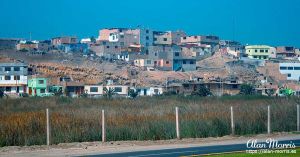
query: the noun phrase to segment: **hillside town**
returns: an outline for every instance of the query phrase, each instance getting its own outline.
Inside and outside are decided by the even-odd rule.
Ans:
[[[136,92],[138,96],[152,96],[170,93],[188,95],[205,86],[214,96],[231,95],[238,95],[242,85],[247,84],[253,86],[253,93],[270,96],[279,96],[300,95],[300,63],[299,59],[300,55],[299,48],[291,46],[253,45],[243,44],[238,41],[226,40],[214,35],[189,35],[182,30],[172,31],[158,31],[146,28],[107,28],[99,30],[99,36],[80,39],[74,36],[66,36],[54,37],[49,40],[40,40],[8,38],[0,38],[0,91],[9,97],[37,96],[42,97],[57,95],[75,97],[85,96],[90,97],[101,97],[111,92],[116,97],[128,97],[130,92]]]

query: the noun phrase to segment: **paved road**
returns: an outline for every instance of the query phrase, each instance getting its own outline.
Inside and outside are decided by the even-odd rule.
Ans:
[[[212,153],[232,152],[233,151],[242,151],[247,149],[246,144],[235,144],[231,145],[219,145],[213,146],[193,147],[186,148],[166,149],[156,150],[146,151],[128,152],[124,153],[106,154],[93,155],[89,155],[89,157],[176,157],[181,156],[196,155],[200,155]],[[279,143],[284,143],[288,144],[292,141],[298,148],[300,145],[300,139],[296,139],[298,140],[291,140],[279,141]]]

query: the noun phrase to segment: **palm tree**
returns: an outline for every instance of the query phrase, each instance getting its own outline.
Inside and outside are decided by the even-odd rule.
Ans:
[[[108,88],[104,87],[103,92],[104,90],[104,97],[105,97],[109,99],[111,99],[113,95],[115,95],[116,94],[114,89],[112,88]]]

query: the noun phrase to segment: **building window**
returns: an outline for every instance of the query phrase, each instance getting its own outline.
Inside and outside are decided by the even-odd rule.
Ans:
[[[146,40],[149,40],[149,36],[146,36]]]
[[[255,52],[257,52],[257,49],[255,49]]]
[[[155,53],[155,56],[157,56],[157,53]]]
[[[294,70],[300,70],[300,67],[294,67]]]
[[[184,59],[183,64],[186,64],[186,61]]]
[[[262,57],[265,59],[267,59],[267,56]]]
[[[149,30],[146,30],[146,33],[149,33]]]
[[[38,80],[38,84],[44,84],[44,80]]]
[[[124,35],[120,35],[120,38],[124,38]]]
[[[266,53],[268,53],[268,50],[265,50]]]
[[[106,48],[109,48],[109,46],[106,46]]]
[[[10,80],[11,78],[11,76],[5,76],[5,80]]]
[[[175,52],[175,56],[179,56],[179,52]]]
[[[120,45],[123,46],[124,46],[124,42],[120,42]]]
[[[147,60],[147,64],[151,64],[151,60]]]
[[[280,70],[287,70],[287,67],[282,67],[284,66],[280,67]]]
[[[122,87],[115,87],[114,90],[116,92],[122,92]]]
[[[11,92],[11,87],[6,87],[5,91],[7,92]]]
[[[106,45],[106,42],[103,42],[103,45]]]
[[[14,71],[20,71],[20,67],[14,67]]]
[[[194,64],[194,61],[190,61],[190,64]]]
[[[264,50],[260,50],[261,53],[265,51]]]
[[[45,93],[47,91],[44,89],[40,89],[40,93]]]
[[[20,80],[20,76],[14,76],[14,80]]]
[[[157,61],[154,61],[154,64],[157,64]]]
[[[146,46],[149,46],[149,43],[146,43]]]
[[[162,39],[165,41],[167,41],[167,38]]]
[[[149,53],[149,50],[146,50],[146,55],[150,54]]]
[[[187,37],[183,37],[184,41],[186,38]]]
[[[293,70],[293,67],[288,67],[288,70]]]
[[[119,46],[115,46],[116,50],[118,47]]]
[[[90,92],[98,92],[98,87],[90,87]]]
[[[291,77],[291,74],[286,75],[289,77]]]
[[[5,71],[11,71],[11,67],[5,67]]]
[[[166,64],[169,64],[169,61],[166,61]]]
[[[247,51],[250,52],[250,50]]]

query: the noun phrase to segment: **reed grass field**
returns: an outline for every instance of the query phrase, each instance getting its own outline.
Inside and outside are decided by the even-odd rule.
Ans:
[[[134,140],[155,140],[172,139],[176,138],[175,123],[175,106],[179,107],[180,126],[181,138],[188,138],[213,137],[228,135],[231,133],[230,122],[230,106],[234,107],[235,129],[235,134],[240,135],[267,133],[267,106],[271,105],[271,126],[273,132],[287,132],[296,130],[296,105],[300,103],[300,99],[293,97],[285,98],[275,97],[249,96],[217,97],[195,97],[173,96],[160,96],[156,97],[142,97],[135,99],[111,99],[71,98],[60,97],[38,98],[4,99],[0,99],[0,146],[38,145],[42,145],[46,144],[46,114],[45,109],[49,107],[50,113],[51,135],[51,144],[75,142],[101,141],[101,110],[104,109],[106,114],[106,131],[107,141]]]

